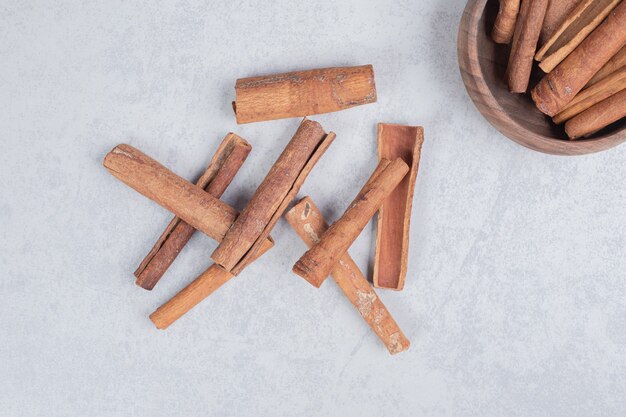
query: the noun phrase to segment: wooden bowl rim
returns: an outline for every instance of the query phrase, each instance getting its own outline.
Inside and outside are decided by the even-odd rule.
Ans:
[[[521,145],[539,152],[557,155],[581,155],[603,151],[618,145],[626,141],[626,126],[614,132],[607,133],[595,138],[571,141],[543,135],[529,130],[510,116],[497,100],[485,80],[478,56],[478,47],[477,43],[479,24],[489,0],[469,0],[465,8],[459,27],[457,52],[459,65],[464,84],[472,101],[479,111],[501,134]],[[484,111],[483,106],[486,106],[499,113],[498,118]],[[516,128],[516,132],[505,132],[504,128],[507,124]],[[479,94],[473,95],[470,91],[470,84]],[[464,70],[464,64],[469,66],[468,70]],[[465,40],[462,33],[467,33]]]

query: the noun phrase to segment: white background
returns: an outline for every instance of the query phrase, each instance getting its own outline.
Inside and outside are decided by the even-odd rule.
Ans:
[[[626,194],[624,190],[626,146],[587,157],[549,157],[518,146],[495,131],[473,107],[462,85],[456,59],[456,33],[465,1],[368,0],[155,2],[23,1],[1,0],[0,15],[0,414],[8,416],[457,416],[622,416],[626,414]],[[425,125],[426,137],[415,196],[409,274],[405,291],[379,293],[413,344],[409,351],[392,358],[330,279],[318,291],[289,271],[305,248],[284,221],[273,230],[277,248],[166,331],[156,331],[147,316],[210,265],[209,257],[216,243],[197,233],[155,290],[149,293],[135,286],[132,273],[172,216],[112,177],[101,165],[105,154],[119,142],[131,143],[186,178],[198,177],[225,134],[232,130],[250,141],[255,149],[224,198],[240,210],[297,128],[297,119],[237,126],[231,108],[236,78],[292,70],[371,63],[375,66],[379,103],[315,118],[339,136],[300,192],[311,195],[331,221],[339,216],[376,165],[376,122]],[[367,274],[371,269],[375,226],[369,225],[350,251]]]

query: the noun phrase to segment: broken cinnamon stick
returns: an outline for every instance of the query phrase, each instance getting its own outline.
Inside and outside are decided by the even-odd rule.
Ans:
[[[595,84],[617,71],[621,69],[626,67],[626,45],[604,65],[592,78],[587,85],[587,88]]]
[[[625,117],[626,117],[626,89],[625,89],[593,106],[571,119],[565,123],[565,130],[570,139],[575,139],[588,136]]]
[[[596,84],[583,90],[560,112],[554,116],[553,121],[558,124],[562,123],[572,118],[587,109],[626,88],[626,66]]]
[[[554,33],[563,22],[571,13],[576,6],[580,3],[580,0],[550,0],[550,1],[542,27],[539,44],[543,46],[552,36]]]
[[[111,174],[135,190],[173,213],[191,226],[218,241],[222,240],[238,216],[238,212],[232,207],[207,193],[206,191],[178,176],[156,161],[133,147],[125,144],[117,145],[105,158],[104,165]],[[263,243],[263,247],[269,248],[274,244],[269,236]]]
[[[384,200],[400,182],[409,170],[408,165],[399,158],[392,161],[384,159],[380,161],[377,168],[363,188],[339,220],[330,227],[317,244],[307,251],[297,262],[293,268],[294,273],[302,277],[318,288],[329,274],[332,268],[348,249],[378,209]]]
[[[193,235],[195,229],[178,217],[174,217],[151,250],[134,273],[137,285],[147,290],[152,290]],[[220,198],[239,170],[251,150],[249,143],[233,133],[229,133],[224,139],[213,157],[207,169],[197,182],[196,185],[215,197]]]
[[[345,253],[333,267],[331,271],[331,276],[346,296],[383,343],[392,355],[408,349],[410,344],[398,325],[359,269],[348,253]],[[309,248],[319,242],[319,237],[326,232],[328,226],[321,213],[310,197],[306,197],[301,200],[289,211],[285,214],[285,218]]]
[[[378,123],[378,149],[379,159],[389,159],[402,158],[410,168],[409,172],[398,185],[384,201],[378,213],[376,249],[373,282],[376,287],[399,290],[403,289],[408,267],[408,256],[411,213],[414,189],[424,136],[422,127],[395,125]]]
[[[366,66],[329,68],[239,79],[236,83],[236,100],[233,104],[238,124],[296,117],[301,117],[338,111],[357,106],[376,102],[377,98],[373,67],[371,64]]]
[[[500,0],[499,11],[495,21],[492,33],[492,39],[497,43],[502,44],[506,44],[510,43],[514,33],[516,21],[518,16],[520,4],[520,0]]]
[[[544,72],[549,73],[579,45],[594,29],[598,27],[614,8],[618,5],[621,0],[583,0],[570,14],[538,52],[535,59],[540,62],[539,66]]]
[[[335,138],[334,133],[326,134],[320,124],[305,118],[296,133],[267,175],[241,214],[212,255],[212,259],[227,271],[238,271],[237,265],[255,254],[263,240],[267,236],[297,192],[313,167]]]
[[[565,59],[551,72],[544,77],[532,91],[532,97],[538,109],[542,112],[552,117],[564,108],[582,89],[589,81],[626,43],[626,2],[622,1],[592,33]]]
[[[528,87],[535,53],[542,25],[549,1],[550,0],[522,0],[514,34],[512,44],[506,75],[507,83],[511,92],[516,93],[525,93]]]

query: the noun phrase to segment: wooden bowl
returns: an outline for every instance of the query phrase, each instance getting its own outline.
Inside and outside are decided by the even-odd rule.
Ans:
[[[537,110],[529,94],[514,94],[509,92],[504,81],[504,76],[509,54],[509,46],[497,44],[491,40],[490,35],[499,6],[497,0],[469,0],[463,14],[458,35],[458,57],[461,73],[466,89],[477,108],[492,125],[508,138],[528,148],[545,153],[560,155],[578,155],[603,151],[626,141],[626,120],[622,120],[585,139],[572,141],[568,140],[562,125],[556,125],[546,116]],[[535,85],[543,74],[537,67],[531,80],[531,87]]]

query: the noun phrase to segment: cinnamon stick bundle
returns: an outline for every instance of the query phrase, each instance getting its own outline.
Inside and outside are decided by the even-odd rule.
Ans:
[[[329,68],[239,79],[236,83],[236,101],[232,104],[239,124],[295,117],[301,117],[338,111],[357,106],[376,102],[377,98],[374,74],[372,65],[365,66]]]
[[[593,106],[566,122],[565,126],[565,130],[570,139],[576,139],[582,137],[588,136],[621,119],[626,117],[626,89],[625,89]]]
[[[403,289],[408,267],[408,256],[411,213],[414,189],[424,137],[423,127],[406,126],[378,123],[378,149],[379,159],[389,159],[402,158],[410,168],[409,172],[385,200],[379,210],[377,228],[376,251],[373,281],[376,287],[399,290]]]
[[[549,1],[550,0],[522,0],[519,14],[517,20],[510,53],[506,75],[507,83],[511,92],[516,93],[525,93],[528,87],[535,53],[541,29]]]
[[[606,99],[620,91],[626,88],[626,66],[596,84],[583,90],[560,112],[554,116],[553,121],[558,124],[562,123],[568,120],[594,105]]]
[[[502,44],[506,44],[510,43],[515,29],[516,21],[518,16],[520,4],[520,0],[500,0],[499,11],[495,21],[492,33],[492,39],[497,43]]]
[[[553,116],[563,109],[582,89],[591,79],[626,43],[626,2],[622,1],[592,33],[565,59],[551,72],[544,77],[532,91],[532,97],[538,109],[549,116]]]
[[[539,65],[544,72],[549,73],[579,45],[594,29],[598,27],[613,9],[618,5],[621,0],[583,0],[570,14],[538,52],[535,59],[541,62]]]
[[[190,239],[195,231],[193,227],[178,217],[174,217],[148,254],[134,273],[137,285],[151,291]],[[215,197],[220,198],[239,170],[251,150],[249,143],[233,133],[229,133],[223,140],[206,170],[196,183],[196,185]]]
[[[395,188],[409,171],[409,166],[399,158],[393,161],[382,160],[366,184],[339,220],[330,227],[317,244],[307,251],[297,262],[293,268],[294,273],[304,278],[314,286],[319,287],[328,275],[333,267],[345,253],[378,209],[384,200]]]
[[[218,241],[222,240],[238,216],[238,212],[227,204],[209,194],[201,188],[178,176],[153,159],[129,145],[122,144],[117,146],[105,157],[104,165],[111,174],[135,190],[173,213],[191,226]],[[265,249],[273,246],[273,241],[268,236],[262,245]]]
[[[542,27],[539,43],[542,46],[551,38],[554,33],[567,17],[571,14],[573,10],[580,2],[580,0],[550,0],[544,21]]]
[[[589,87],[595,84],[604,79],[615,72],[626,67],[626,45],[604,65],[592,78],[589,82],[586,87]]]
[[[267,175],[241,214],[212,255],[212,259],[226,270],[236,273],[239,269],[238,264],[253,256],[276,223],[289,203],[293,200],[299,189],[313,167],[335,138],[334,133],[326,134],[320,124],[305,118],[296,133]]]
[[[352,259],[346,252],[333,267],[331,271],[331,276],[346,296],[383,343],[392,355],[408,349],[410,344],[400,328]],[[285,218],[309,248],[319,242],[319,238],[327,231],[328,226],[321,213],[309,196],[301,200],[289,211],[285,214]]]

